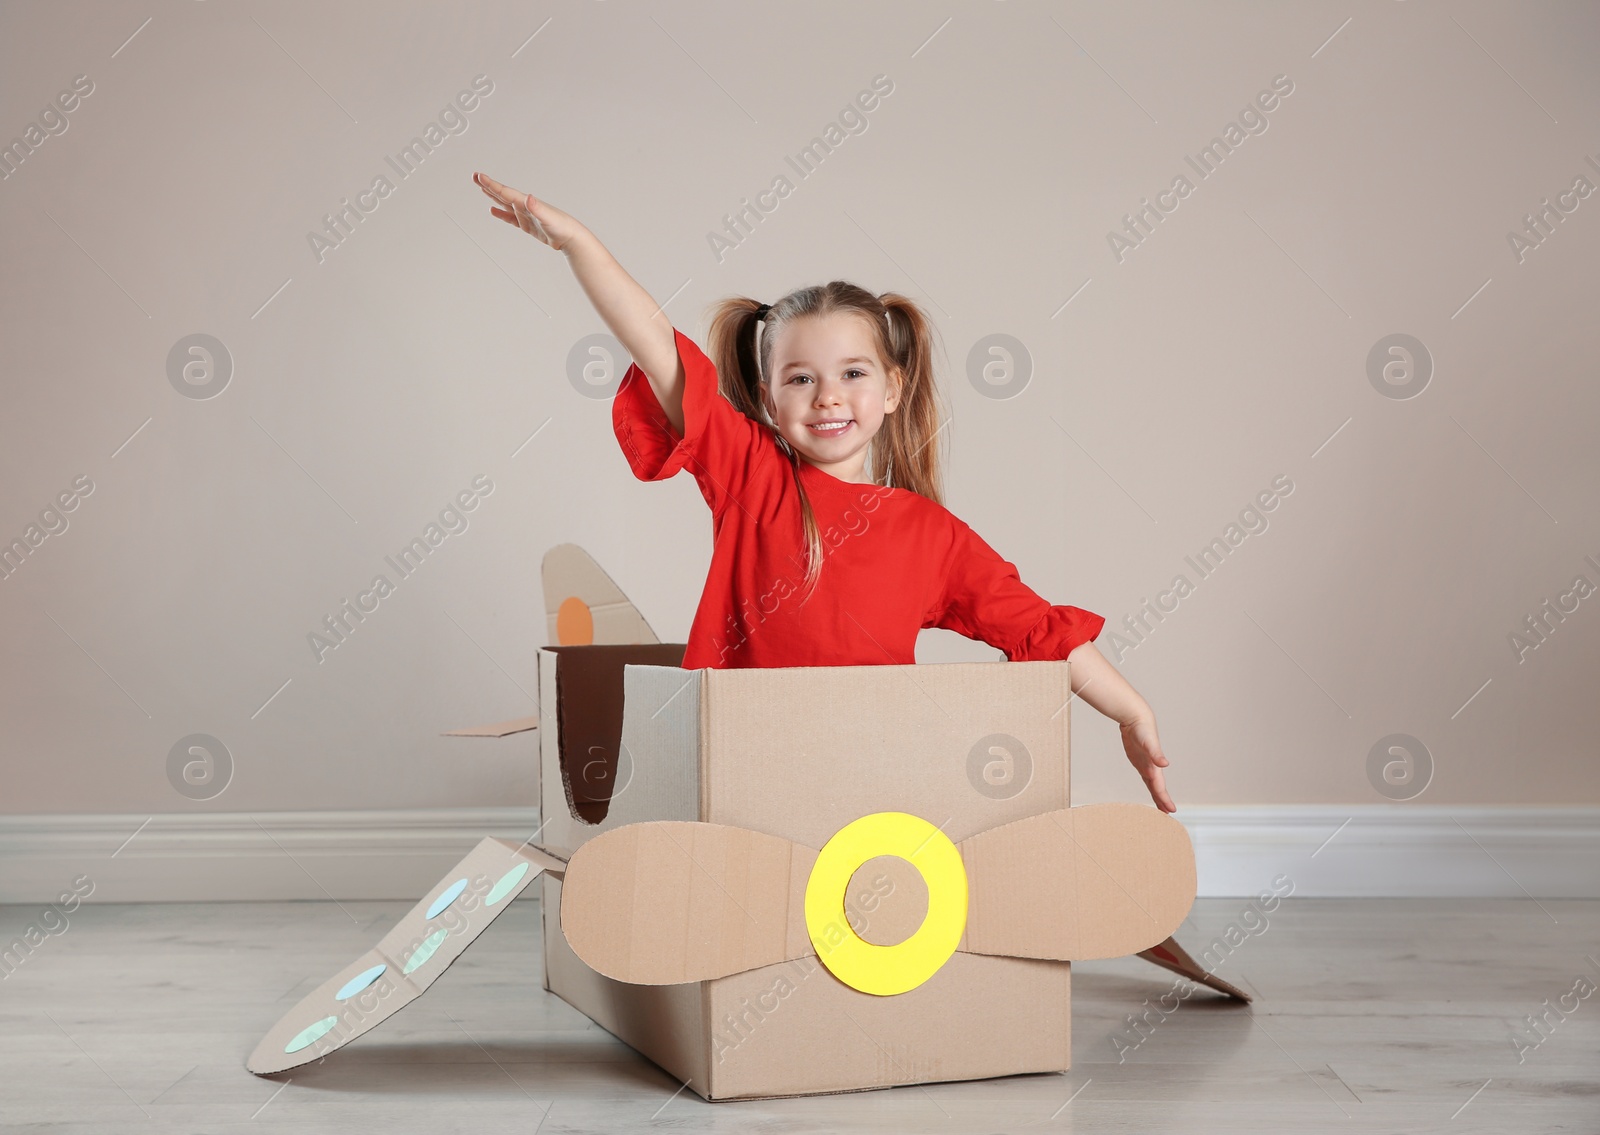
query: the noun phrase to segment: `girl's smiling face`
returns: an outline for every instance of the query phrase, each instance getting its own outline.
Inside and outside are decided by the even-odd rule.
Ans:
[[[765,409],[779,431],[799,456],[841,480],[858,482],[862,479],[867,447],[884,420],[899,404],[899,377],[888,370],[879,355],[875,335],[860,316],[837,314],[802,317],[783,326],[772,342],[761,392]]]

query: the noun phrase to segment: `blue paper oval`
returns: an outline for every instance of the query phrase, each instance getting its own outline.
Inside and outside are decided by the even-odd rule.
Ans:
[[[385,964],[379,964],[351,978],[335,995],[336,1000],[344,1001],[370,986],[387,968]]]
[[[465,889],[468,883],[467,878],[462,878],[453,884],[439,895],[430,906],[424,917],[430,921],[457,899]]]

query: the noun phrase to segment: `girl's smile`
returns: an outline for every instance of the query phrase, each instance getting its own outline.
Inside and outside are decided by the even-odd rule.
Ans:
[[[819,422],[808,423],[808,428],[820,435],[831,437],[838,437],[848,431],[853,424],[853,419],[826,419]]]

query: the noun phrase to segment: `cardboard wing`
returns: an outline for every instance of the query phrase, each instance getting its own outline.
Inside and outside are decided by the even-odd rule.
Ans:
[[[249,1070],[260,1075],[276,1073],[316,1060],[372,1029],[421,995],[542,871],[559,875],[566,867],[562,860],[532,846],[486,837],[373,947],[306,996],[267,1033],[246,1062]]]
[[[870,993],[903,993],[931,975],[955,952],[1070,961],[1126,956],[1165,942],[1188,914],[1197,888],[1192,844],[1182,824],[1149,806],[1108,803],[1052,811],[994,828],[953,844],[925,820],[902,813],[877,813],[846,826],[819,851],[776,836],[725,825],[685,821],[638,822],[598,835],[575,850],[564,874],[560,912],[562,932],[575,954],[594,970],[616,980],[649,986],[704,981],[815,954],[845,983]],[[844,897],[855,872],[884,855],[910,861],[924,889],[900,888],[917,909],[899,922],[914,931],[901,942],[873,943],[858,936]]]

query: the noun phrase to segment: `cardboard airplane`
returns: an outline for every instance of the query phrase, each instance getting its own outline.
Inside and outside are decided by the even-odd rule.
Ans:
[[[311,992],[268,1032],[246,1063],[255,1074],[275,1074],[319,1058],[370,1030],[421,994],[528,885],[545,876],[547,951],[569,949],[594,981],[627,983],[585,994],[614,1001],[629,988],[689,985],[766,972],[781,963],[821,963],[849,995],[886,999],[931,998],[959,956],[1070,961],[1137,955],[1245,1003],[1250,996],[1202,969],[1171,937],[1190,909],[1196,889],[1189,835],[1176,820],[1145,805],[1107,804],[1051,809],[952,840],[924,816],[893,810],[870,811],[810,844],[734,824],[668,819],[603,824],[613,785],[623,773],[614,760],[597,771],[598,785],[559,769],[570,811],[544,846],[486,838],[370,950]],[[550,640],[560,648],[661,642],[619,588],[580,547],[562,544],[545,555],[542,570]],[[867,924],[849,896],[869,884],[894,896]],[[495,737],[538,730],[535,716],[445,734]],[[750,1094],[840,1090],[837,1086],[763,1080]],[[656,1020],[622,1037],[642,1049],[673,1021]],[[571,656],[541,651],[542,698],[564,688],[543,666]],[[555,696],[567,733],[580,734],[581,723],[563,693]],[[664,644],[633,659],[648,664],[674,657]],[[901,1068],[860,1086],[910,1081]],[[705,1024],[694,1043],[728,1045]],[[545,787],[540,801],[547,812],[560,800]],[[677,1054],[664,1055],[646,1051],[665,1067]],[[562,992],[592,1016],[599,1011]]]

